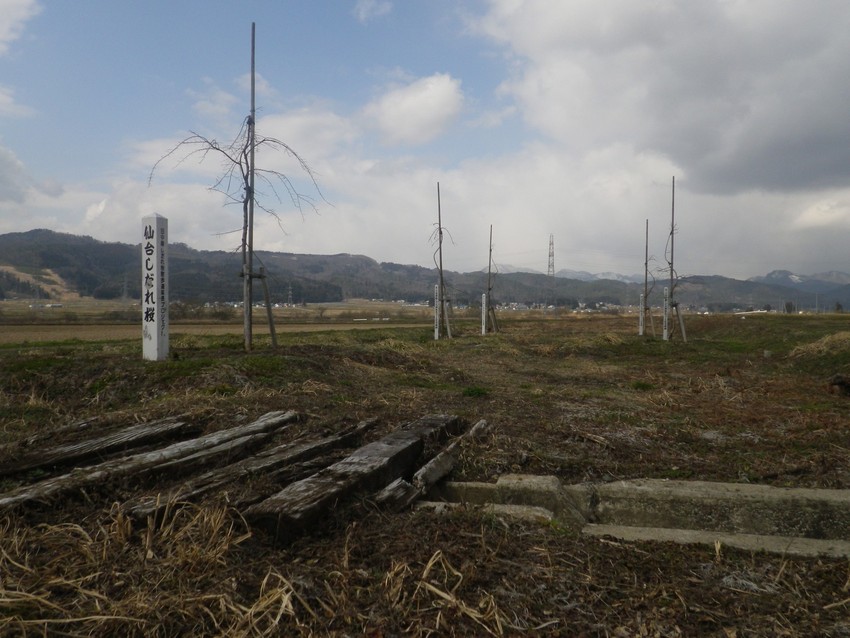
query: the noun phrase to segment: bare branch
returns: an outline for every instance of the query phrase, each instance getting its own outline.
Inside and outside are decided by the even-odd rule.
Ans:
[[[250,158],[249,117],[244,119],[239,131],[231,143],[226,145],[193,131],[165,154],[153,165],[147,183],[151,185],[155,173],[165,161],[174,156],[182,149],[187,151],[176,161],[176,167],[196,156],[200,164],[212,153],[220,155],[222,162],[222,173],[208,189],[223,194],[230,203],[243,205],[243,213],[247,215],[247,204],[252,196],[257,207],[276,218],[282,230],[282,221],[279,214],[273,208],[258,200],[256,192],[250,194]],[[254,167],[254,173],[280,204],[284,201],[278,188],[281,184],[291,204],[304,216],[304,209],[309,208],[318,213],[317,199],[298,190],[289,176],[281,171]],[[315,173],[307,162],[290,146],[281,140],[271,137],[254,137],[254,152],[263,147],[283,152],[297,162],[299,167],[309,178],[321,201],[330,204],[321,191]]]

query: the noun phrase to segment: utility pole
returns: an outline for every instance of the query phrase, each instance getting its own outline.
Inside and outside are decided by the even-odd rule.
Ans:
[[[655,336],[654,324],[650,307],[648,296],[649,291],[648,286],[648,280],[649,270],[648,266],[649,260],[648,246],[649,222],[646,218],[645,231],[645,249],[644,292],[642,296],[641,309],[642,316],[640,324],[641,328],[640,335],[643,336],[645,331],[645,322],[648,315],[653,335]]]
[[[682,336],[683,342],[687,342],[683,318],[680,311],[678,302],[674,299],[674,285],[675,281],[674,258],[675,217],[675,176],[672,177],[671,218],[670,243],[670,257],[669,261],[670,271],[669,300],[668,312],[675,312],[677,316]]]
[[[487,307],[486,313],[490,320],[493,332],[498,332],[498,328],[495,311],[492,301],[492,257],[493,243],[492,239],[493,235],[493,229],[491,223],[490,228],[489,254],[488,263],[488,274],[487,293],[486,297]]]
[[[442,250],[443,236],[443,229],[441,219],[441,209],[440,186],[438,181],[437,184],[438,212],[438,251],[439,261],[438,265],[439,275],[439,286],[438,291],[439,301],[435,300],[439,307],[435,309],[440,319],[437,323],[437,338],[442,327],[445,327],[446,336],[450,339],[452,338],[450,324],[448,314],[448,308],[443,270]]]
[[[255,23],[252,22],[251,33],[251,57],[250,112],[247,123],[247,133],[246,146],[248,158],[248,182],[245,187],[245,215],[243,233],[243,272],[244,344],[246,351],[252,350],[253,279],[260,279],[262,284],[272,347],[277,348],[277,342],[267,276],[263,267],[255,274],[253,270],[253,233],[255,190],[256,111],[255,50]]]
[[[550,233],[549,244],[549,251],[547,275],[549,279],[550,291],[550,305],[554,306],[555,290],[555,276],[554,253],[554,235]]]
[[[672,181],[671,217],[670,244],[669,276],[670,280],[669,288],[670,292],[671,307],[675,307],[676,303],[673,299],[674,281],[674,248],[675,226],[675,176],[673,176]]]
[[[251,79],[250,112],[247,130],[247,147],[249,151],[249,182],[246,189],[247,206],[242,250],[243,264],[243,320],[244,344],[246,351],[250,351],[252,347],[252,308],[253,286],[253,227],[255,172],[254,168],[255,152],[255,25],[252,21],[251,34]]]

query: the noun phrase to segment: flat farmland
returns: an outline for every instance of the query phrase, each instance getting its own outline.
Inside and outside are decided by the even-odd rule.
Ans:
[[[66,341],[70,340],[93,341],[121,341],[137,339],[141,342],[142,325],[120,323],[96,324],[7,324],[0,326],[0,345],[6,344]],[[182,336],[212,336],[233,335],[240,336],[244,333],[242,324],[222,323],[175,323],[170,326],[171,339],[178,339]],[[393,327],[391,322],[366,322],[358,323],[277,323],[275,327],[276,333],[363,330]],[[269,328],[267,324],[253,325],[253,334],[260,339],[269,340]]]
[[[638,337],[635,317],[599,315],[499,315],[501,332],[483,336],[474,317],[457,317],[451,340],[434,341],[429,322],[390,314],[397,305],[309,308],[300,319],[281,317],[278,349],[271,349],[255,314],[256,349],[245,353],[239,323],[174,322],[171,358],[158,363],[141,360],[138,323],[1,326],[0,355],[0,471],[22,457],[38,457],[51,447],[74,445],[135,425],[178,417],[206,435],[249,422],[271,411],[296,411],[302,420],[274,436],[273,445],[298,445],[307,437],[340,433],[365,419],[377,419],[369,440],[376,441],[427,414],[457,415],[469,424],[485,419],[492,428],[486,438],[462,447],[451,480],[491,483],[510,473],[554,477],[564,485],[603,484],[642,478],[840,490],[850,490],[850,381],[850,339],[850,319],[844,315],[685,316],[688,341]],[[68,495],[0,511],[0,633],[4,635],[129,636],[215,635],[220,636],[601,636],[834,637],[850,635],[850,564],[845,556],[806,558],[726,547],[588,537],[555,524],[520,520],[468,506],[446,511],[381,509],[369,491],[336,506],[310,531],[282,543],[249,523],[235,504],[247,490],[280,488],[268,475],[250,475],[192,502],[173,502],[163,518],[130,519],[128,505],[141,498],[166,500],[192,476],[157,472],[131,479],[104,480]],[[44,469],[0,477],[0,494],[11,494],[72,469]]]
[[[7,301],[0,304],[0,345],[76,340],[85,341],[117,341],[141,339],[141,310],[136,306],[123,303],[85,299],[54,305],[48,304],[38,305],[21,302]],[[430,308],[418,306],[404,306],[398,303],[363,300],[273,309],[275,331],[279,333],[374,329],[403,325],[426,325],[430,320]],[[228,307],[219,311],[175,304],[173,312],[183,317],[170,322],[170,334],[174,340],[183,336],[203,337],[208,336],[242,335],[241,308]],[[255,308],[253,314],[253,333],[260,341],[269,339],[269,329],[264,309]],[[217,313],[219,318],[210,318]]]

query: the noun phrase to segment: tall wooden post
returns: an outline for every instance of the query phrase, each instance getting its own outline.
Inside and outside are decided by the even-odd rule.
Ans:
[[[487,299],[487,312],[490,319],[490,329],[494,332],[498,332],[498,325],[494,308],[492,304],[492,268],[493,234],[492,223],[490,227],[489,253],[488,262]]]
[[[255,23],[252,23],[251,34],[251,107],[247,131],[247,142],[249,151],[248,182],[245,195],[247,203],[243,249],[243,295],[244,317],[244,343],[246,351],[252,349],[252,318],[253,276],[253,232],[254,194],[255,120]]]
[[[670,244],[670,251],[669,272],[670,282],[669,286],[670,300],[671,305],[675,306],[674,295],[674,278],[675,274],[674,265],[674,249],[675,227],[675,176],[673,176],[672,181],[671,217]]]
[[[448,301],[446,295],[445,281],[444,279],[442,254],[443,232],[441,218],[441,209],[440,186],[438,181],[437,186],[438,212],[438,252],[439,258],[438,262],[439,274],[439,283],[440,315],[441,321],[437,328],[438,329],[437,338],[440,337],[439,333],[442,327],[445,327],[445,334],[450,340],[452,337],[448,309]]]

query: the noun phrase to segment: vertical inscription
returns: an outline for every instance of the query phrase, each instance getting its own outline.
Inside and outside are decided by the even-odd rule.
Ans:
[[[143,357],[148,360],[163,360],[167,358],[169,346],[168,299],[167,219],[158,214],[142,219],[143,236],[142,247],[142,320]]]

